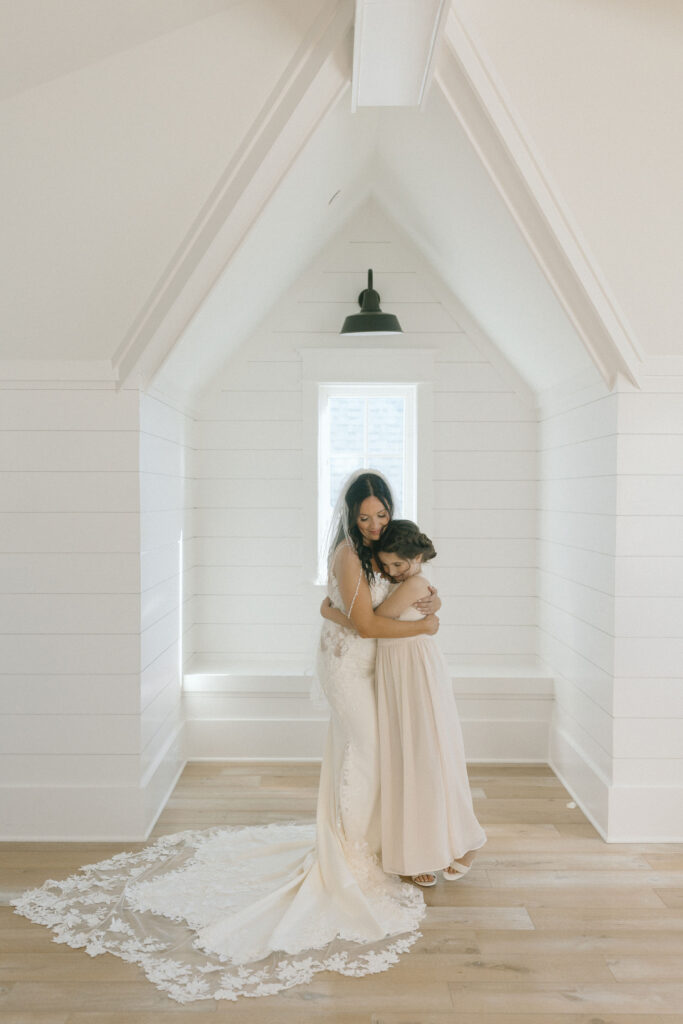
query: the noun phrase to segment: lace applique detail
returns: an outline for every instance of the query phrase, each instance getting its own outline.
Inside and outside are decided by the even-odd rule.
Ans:
[[[320,645],[320,651],[323,655],[327,654],[338,659],[343,657],[349,652],[350,640],[354,635],[352,631],[329,621],[325,621],[321,630]]]
[[[374,650],[375,641],[360,637],[354,629],[343,626],[325,619],[322,626],[319,650],[320,655],[333,657],[338,659],[347,657],[355,649],[362,650],[366,656],[362,659],[367,663],[367,652],[371,646]],[[376,575],[370,587],[373,607],[381,603],[387,595],[390,584]],[[344,605],[335,576],[331,576],[328,586],[328,596],[335,607],[343,611]],[[360,571],[354,595],[349,610],[349,614],[355,604],[362,580],[362,570]],[[319,678],[324,678],[324,667],[319,666]]]
[[[313,920],[289,936],[290,951],[273,951],[257,962],[240,964],[202,947],[197,935],[210,919],[226,912],[228,902],[234,912],[263,891],[264,881],[251,856],[276,846],[306,849],[316,831],[312,825],[281,825],[192,831],[162,837],[139,853],[124,853],[85,868],[65,881],[52,880],[12,901],[17,913],[54,930],[54,941],[85,950],[91,957],[107,952],[140,965],[151,983],[180,1003],[209,998],[234,1001],[240,996],[267,996],[310,981],[317,972],[328,970],[355,977],[388,970],[419,936],[418,924],[424,910],[420,892],[385,874],[361,844],[349,844],[346,853],[349,864],[375,914],[384,922],[385,938],[369,943],[362,934],[334,937],[335,923]],[[304,874],[315,862],[315,847],[309,848],[302,861]]]
[[[360,637],[356,631],[325,619],[321,631],[318,656],[317,675],[320,680],[330,679],[330,670],[325,663],[328,658],[340,659],[350,657],[354,659],[354,669],[366,676],[374,675],[374,663],[376,644],[375,640]],[[387,595],[390,586],[389,582],[376,575],[370,587],[373,608],[381,603]],[[336,579],[333,575],[328,583],[328,596],[335,607],[344,611],[344,605]],[[360,575],[352,603],[356,600],[361,581]],[[334,669],[332,674],[336,675],[338,669]]]
[[[339,794],[339,798],[337,810],[337,828],[342,834],[344,826],[344,818],[348,821],[352,812],[351,803],[351,794],[352,790],[351,779],[352,772],[351,767],[352,747],[349,741],[344,746],[340,777]]]
[[[84,948],[92,956],[107,952],[140,965],[152,983],[179,1002],[269,995],[311,980],[318,971],[331,970],[354,978],[388,969],[416,941],[424,904],[420,890],[384,873],[374,852],[378,847],[378,746],[374,686],[375,642],[326,622],[320,646],[320,678],[331,707],[330,735],[321,774],[317,825],[278,824],[189,831],[161,838],[138,853],[123,853],[87,867],[64,881],[50,880],[13,901],[17,912],[54,930],[56,942]],[[390,586],[377,578],[371,588],[373,607],[382,600]],[[342,607],[334,580],[330,593]]]

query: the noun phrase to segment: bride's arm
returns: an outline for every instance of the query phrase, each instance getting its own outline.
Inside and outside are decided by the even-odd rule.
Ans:
[[[335,570],[342,598],[346,606],[350,608],[350,619],[357,632],[364,638],[399,638],[436,633],[439,624],[436,616],[431,615],[417,621],[399,621],[376,614],[372,607],[370,589],[364,574],[358,556],[349,548],[341,548],[335,564]]]

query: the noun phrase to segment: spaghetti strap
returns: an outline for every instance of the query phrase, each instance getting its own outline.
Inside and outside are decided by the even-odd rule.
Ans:
[[[350,618],[352,610],[359,592],[360,585],[363,571],[361,566],[359,570],[359,574],[357,583],[355,591],[347,613],[347,617]]]

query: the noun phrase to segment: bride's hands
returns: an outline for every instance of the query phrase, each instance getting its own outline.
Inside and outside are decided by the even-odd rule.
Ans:
[[[438,631],[440,624],[439,618],[434,614],[428,614],[422,621],[425,628],[424,632],[430,635],[434,635]]]
[[[436,588],[429,585],[429,596],[425,597],[414,603],[414,607],[425,616],[432,615],[438,611],[441,607],[442,603]]]
[[[330,620],[332,620],[331,610],[333,606],[329,597],[325,597],[322,602],[320,608],[320,613],[323,618]]]

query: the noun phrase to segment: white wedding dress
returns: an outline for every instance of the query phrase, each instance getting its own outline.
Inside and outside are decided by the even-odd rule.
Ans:
[[[85,868],[65,881],[50,881],[13,901],[17,912],[54,930],[56,941],[83,948],[92,956],[107,952],[140,965],[152,983],[180,1002],[209,998],[234,1000],[239,996],[266,996],[309,980],[319,971],[328,970],[355,977],[387,970],[416,939],[424,905],[421,892],[382,871],[378,859],[380,835],[379,768],[375,690],[375,642],[326,621],[321,632],[318,672],[332,711],[320,782],[316,825],[291,823],[191,831],[162,837],[139,853],[123,853]],[[385,598],[388,585],[377,576],[371,588],[374,607]],[[344,608],[334,578],[328,592],[335,606]]]

